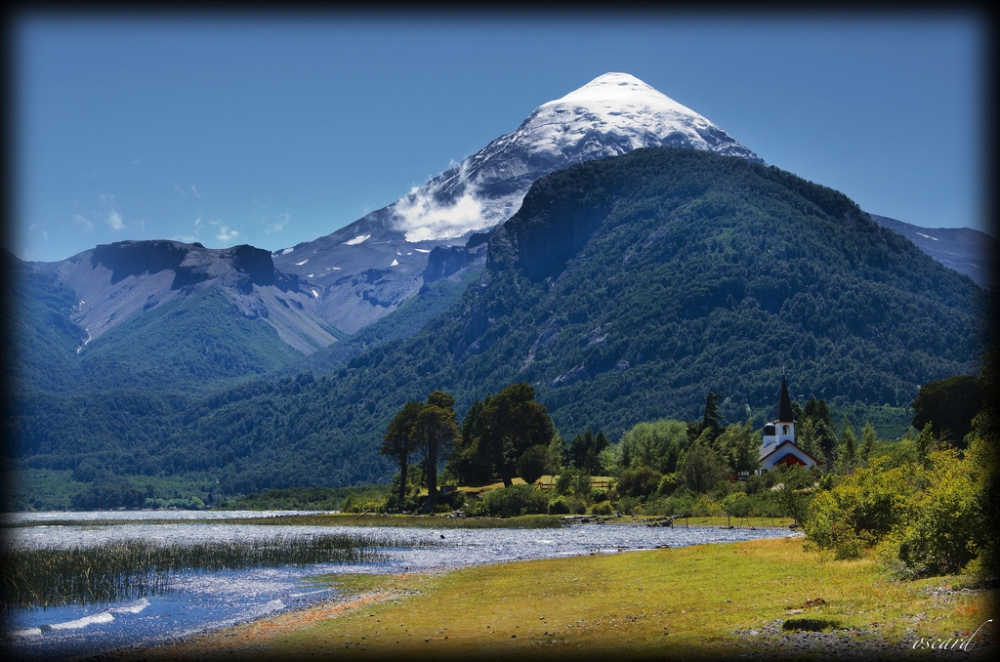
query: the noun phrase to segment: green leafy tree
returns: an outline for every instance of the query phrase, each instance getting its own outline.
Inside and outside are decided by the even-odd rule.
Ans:
[[[724,460],[705,441],[705,437],[700,437],[684,454],[678,470],[685,486],[695,492],[702,493],[707,492],[721,480],[725,479],[731,472]]]
[[[474,485],[486,483],[493,477],[495,470],[493,458],[487,453],[483,442],[486,420],[480,416],[483,409],[493,399],[489,393],[483,401],[477,400],[471,405],[462,421],[461,430],[461,439],[454,444],[448,467],[453,474],[457,476],[459,482],[466,485]]]
[[[428,497],[424,510],[432,513],[437,493],[437,469],[440,456],[447,454],[451,444],[461,436],[457,424],[457,418],[453,408],[455,400],[452,396],[438,389],[429,395],[427,401],[421,409],[414,425],[414,435],[421,445],[424,458],[424,469],[427,481]]]
[[[972,428],[972,420],[982,409],[984,402],[983,388],[978,379],[970,375],[960,375],[927,383],[922,386],[912,405],[915,413],[912,423],[914,428],[922,431],[927,424],[931,424],[934,434],[939,438],[947,441],[959,448],[965,448],[965,438]]]
[[[577,435],[571,442],[568,453],[568,464],[592,475],[602,473],[603,467],[600,458],[601,453],[610,446],[610,442],[601,430],[596,435],[589,428],[585,433]]]
[[[423,407],[423,403],[416,401],[408,401],[396,415],[390,423],[387,431],[383,437],[383,444],[380,450],[380,454],[390,457],[399,465],[399,499],[401,503],[406,498],[407,472],[409,465],[409,459],[418,449],[415,427],[418,418]]]
[[[507,386],[484,405],[478,417],[480,426],[479,450],[491,459],[500,474],[505,486],[511,486],[518,460],[525,450],[534,445],[551,443],[555,429],[544,405],[535,401],[533,388],[524,382]]]
[[[738,473],[742,472],[751,473],[759,467],[759,456],[760,438],[755,433],[752,420],[747,420],[745,424],[738,423],[728,426],[722,434],[716,439],[715,446],[730,467]]]
[[[558,470],[558,464],[550,445],[536,444],[526,449],[519,459],[517,466],[518,475],[528,484],[533,484],[544,475],[554,473]]]
[[[628,468],[645,465],[664,473],[676,472],[679,455],[688,445],[687,425],[682,421],[662,419],[654,422],[643,422],[635,425],[626,432],[619,443],[622,468]]]
[[[659,471],[647,466],[639,466],[633,469],[627,469],[622,472],[617,488],[619,494],[634,497],[644,497],[651,494],[657,490],[663,477]]]

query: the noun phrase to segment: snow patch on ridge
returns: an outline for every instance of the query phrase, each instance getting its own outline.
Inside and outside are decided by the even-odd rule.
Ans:
[[[351,246],[360,244],[367,240],[371,237],[371,234],[365,234],[363,235],[359,235],[349,240],[341,243],[344,245],[351,245]]]

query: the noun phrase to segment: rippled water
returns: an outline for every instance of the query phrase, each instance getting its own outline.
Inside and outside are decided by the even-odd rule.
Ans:
[[[13,519],[41,522],[74,519],[80,525],[9,528],[4,530],[6,543],[23,548],[61,548],[92,545],[125,538],[156,542],[189,543],[226,540],[251,542],[282,537],[337,533],[373,535],[400,540],[403,546],[386,550],[388,561],[363,564],[319,564],[302,568],[289,567],[217,572],[186,572],[176,576],[171,592],[128,602],[101,606],[49,608],[45,610],[15,610],[3,620],[5,642],[18,657],[34,659],[91,655],[102,651],[170,640],[338,597],[336,588],[319,588],[304,578],[321,573],[390,573],[477,564],[602,553],[735,541],[789,535],[780,529],[662,528],[612,524],[576,524],[559,529],[434,529],[391,527],[320,527],[213,523],[222,517],[258,517],[263,513],[165,513],[151,512],[20,514]],[[123,525],[94,525],[86,522],[113,518],[123,519]],[[156,523],[157,519],[191,519],[190,523]]]

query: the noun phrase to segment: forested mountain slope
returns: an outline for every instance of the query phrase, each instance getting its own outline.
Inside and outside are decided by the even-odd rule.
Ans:
[[[454,306],[410,338],[388,342],[358,355],[336,371],[248,383],[200,400],[177,417],[169,435],[136,434],[148,442],[140,450],[123,439],[104,438],[103,461],[175,472],[206,470],[219,478],[222,492],[247,492],[292,485],[338,485],[388,480],[393,470],[377,453],[387,422],[407,399],[423,399],[436,388],[455,394],[460,416],[473,400],[519,380],[531,383],[564,437],[598,427],[614,439],[636,422],[668,417],[689,420],[700,417],[707,391],[722,392],[721,414],[729,421],[744,420],[749,409],[770,408],[783,369],[796,399],[824,398],[832,404],[909,404],[923,382],[975,370],[986,340],[990,296],[970,279],[941,266],[903,237],[880,227],[845,196],[772,167],[691,149],[651,148],[600,161],[582,163],[539,180],[531,188],[520,211],[491,236],[485,270]],[[50,457],[95,445],[58,439],[39,418],[18,428],[21,453],[36,455],[43,435]]]

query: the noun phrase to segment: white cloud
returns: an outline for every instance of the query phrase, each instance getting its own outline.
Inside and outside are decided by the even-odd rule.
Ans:
[[[200,198],[201,197],[195,185],[191,184],[190,189],[192,193],[196,198]]]
[[[230,230],[227,225],[224,224],[220,226],[219,231],[216,237],[218,239],[221,241],[228,242],[235,240],[235,238],[239,236],[239,232],[236,230]]]
[[[474,196],[471,185],[459,200],[450,206],[442,206],[435,202],[432,195],[413,192],[397,204],[394,215],[408,242],[415,242],[458,237],[471,230],[478,229],[484,225],[482,203]]]
[[[235,229],[230,230],[228,224],[224,223],[220,220],[214,220],[209,223],[214,227],[219,228],[215,238],[222,242],[228,243],[233,241],[241,234]],[[196,223],[196,226],[200,222],[200,218]]]
[[[78,223],[82,226],[84,231],[89,231],[93,229],[93,223],[89,220],[83,216],[79,214],[74,214],[73,220]]]
[[[451,205],[440,205],[434,198],[434,190],[429,187],[422,190],[414,186],[408,195],[396,203],[393,213],[398,228],[403,231],[408,242],[448,239],[458,237],[472,230],[480,229],[485,225],[483,204],[478,199],[476,185],[468,179],[468,165],[464,162],[457,176],[458,180],[466,183],[464,194]]]
[[[114,230],[118,231],[124,228],[123,220],[121,214],[116,210],[112,208],[105,220],[108,225]]]

